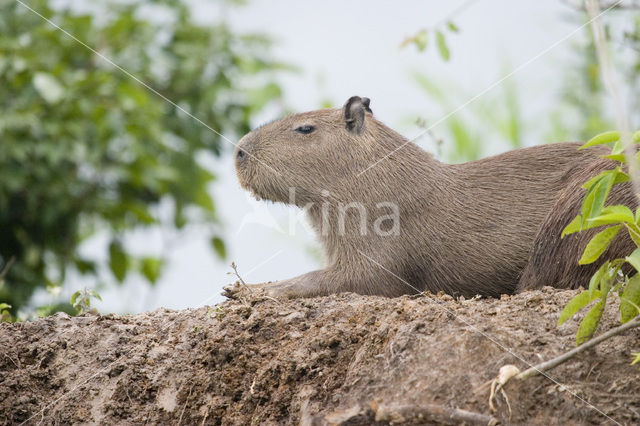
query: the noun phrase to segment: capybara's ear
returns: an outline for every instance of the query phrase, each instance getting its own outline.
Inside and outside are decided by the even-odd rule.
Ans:
[[[362,98],[358,96],[351,96],[344,106],[343,111],[346,127],[350,131],[359,135],[364,130],[365,112],[373,113],[369,107],[370,99],[368,98]]]

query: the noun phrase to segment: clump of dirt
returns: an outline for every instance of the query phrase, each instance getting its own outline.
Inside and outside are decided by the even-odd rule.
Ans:
[[[345,294],[320,298],[283,301],[260,299],[226,302],[216,306],[182,311],[161,310],[132,316],[86,315],[72,318],[63,313],[32,322],[0,325],[0,423],[197,424],[372,424],[436,422],[460,423],[444,415],[406,415],[425,407],[476,413],[481,422],[492,416],[502,422],[534,424],[640,423],[640,372],[630,365],[630,352],[640,350],[640,330],[634,329],[611,339],[548,373],[548,378],[539,376],[505,386],[511,413],[503,396],[498,397],[497,413],[488,412],[489,383],[502,365],[513,364],[522,369],[574,348],[578,318],[556,327],[558,312],[576,292],[545,289],[497,299],[455,300],[447,295],[406,297],[392,299]],[[617,306],[611,301],[600,329],[607,329],[617,324]]]

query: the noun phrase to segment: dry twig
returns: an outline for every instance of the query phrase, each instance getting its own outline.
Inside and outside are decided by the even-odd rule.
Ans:
[[[585,351],[612,337],[620,334],[632,328],[640,327],[640,316],[636,316],[633,320],[612,329],[559,356],[531,367],[524,371],[511,374],[507,377],[502,379],[499,377],[492,382],[492,388],[489,403],[490,408],[494,411],[493,401],[498,392],[513,378],[519,380],[523,380],[543,373],[554,368],[570,359],[580,353]],[[514,373],[517,367],[513,366],[502,366],[501,371],[507,367]]]

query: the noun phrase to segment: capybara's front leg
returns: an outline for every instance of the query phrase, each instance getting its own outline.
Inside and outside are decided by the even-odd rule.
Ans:
[[[247,284],[237,281],[234,284],[224,287],[223,295],[227,297],[236,299],[249,296],[267,296],[277,298],[293,298],[323,296],[339,292],[342,283],[330,277],[326,270],[317,270],[289,279],[272,282],[257,284]]]

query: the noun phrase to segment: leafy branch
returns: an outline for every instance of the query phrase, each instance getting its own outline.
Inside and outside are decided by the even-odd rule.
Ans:
[[[446,39],[446,33],[458,33],[459,29],[452,20],[478,0],[467,0],[448,14],[442,19],[432,26],[424,28],[420,30],[412,36],[407,37],[400,43],[400,49],[413,44],[419,52],[424,52],[428,46],[431,38],[435,38],[436,46],[440,55],[443,60],[448,61],[451,55]]]
[[[0,165],[0,266],[15,259],[0,290],[0,299],[16,311],[27,304],[37,288],[64,285],[68,273],[78,273],[90,282],[122,283],[136,273],[153,286],[161,277],[168,257],[154,246],[137,256],[127,244],[130,233],[152,229],[181,232],[200,224],[215,256],[225,259],[224,227],[209,188],[216,178],[206,159],[221,153],[226,145],[222,140],[246,133],[250,127],[250,117],[282,95],[274,76],[287,68],[269,57],[270,38],[258,33],[238,33],[221,19],[204,26],[186,3],[167,0],[126,2],[103,1],[87,12],[53,0],[31,0],[28,6],[66,30],[64,34],[16,1],[0,1],[0,88],[2,150]],[[91,254],[82,249],[85,242],[100,233],[110,238],[101,246],[107,256]],[[156,9],[174,16],[169,24],[156,17]]]
[[[640,275],[624,274],[623,267],[627,264],[631,266],[635,272],[640,271],[640,207],[634,213],[629,207],[622,205],[605,205],[613,186],[631,180],[626,172],[627,158],[625,154],[620,133],[613,131],[598,135],[582,146],[581,149],[598,145],[611,145],[611,153],[604,157],[620,163],[615,169],[603,171],[582,185],[587,191],[584,197],[580,213],[562,231],[561,237],[595,228],[605,227],[594,235],[588,243],[579,261],[581,265],[590,264],[598,260],[620,233],[626,231],[637,247],[629,256],[605,261],[590,280],[588,289],[575,296],[565,307],[560,315],[558,325],[562,324],[592,302],[597,301],[580,323],[575,342],[579,345],[590,339],[598,328],[609,294],[617,294],[620,299],[621,322],[626,323],[639,314],[640,296]],[[640,130],[631,137],[634,143],[640,143]],[[640,151],[636,153],[631,161],[640,164]]]

